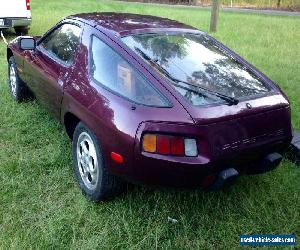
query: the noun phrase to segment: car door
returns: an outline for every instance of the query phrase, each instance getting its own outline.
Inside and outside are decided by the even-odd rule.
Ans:
[[[30,86],[38,100],[48,108],[55,117],[59,118],[60,114],[60,107],[62,99],[64,86],[68,80],[68,77],[72,74],[73,68],[73,64],[81,33],[81,27],[71,23],[62,23],[43,37],[38,43],[36,50],[32,52],[24,64],[24,69],[27,74],[27,78],[29,78]]]

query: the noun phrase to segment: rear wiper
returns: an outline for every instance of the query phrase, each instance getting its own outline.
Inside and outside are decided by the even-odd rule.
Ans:
[[[216,96],[223,100],[224,100],[230,105],[237,105],[239,102],[239,100],[233,97],[228,96],[220,93],[203,87],[198,85],[194,84],[178,79],[174,77],[155,60],[154,60],[144,52],[140,49],[136,47],[133,48],[144,58],[144,59],[153,64],[165,75],[172,81],[178,84],[174,84],[178,87],[180,87],[185,89],[187,89],[177,83],[183,83],[187,85],[192,86],[196,88],[200,89],[206,92]],[[199,93],[198,91],[188,89],[191,91],[194,92]],[[204,94],[202,93],[201,93],[200,94]]]
[[[173,77],[172,76],[171,80],[176,82],[179,83],[183,83],[187,85],[192,86],[196,88],[200,89],[216,96],[223,100],[225,100],[230,105],[237,105],[239,102],[239,100],[233,97],[228,96],[223,94],[216,91],[211,90],[198,85],[194,84],[184,81],[177,79]]]

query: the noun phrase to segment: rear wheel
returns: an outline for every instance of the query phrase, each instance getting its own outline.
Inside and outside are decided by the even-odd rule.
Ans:
[[[94,133],[81,122],[80,122],[75,129],[73,137],[73,161],[75,174],[80,186],[82,191],[86,196],[89,199],[93,201],[99,201],[106,200],[115,196],[121,192],[123,188],[124,184],[119,178],[110,174],[107,169],[102,153],[101,147]]]
[[[11,96],[18,102],[24,101],[30,99],[32,96],[28,88],[25,83],[21,80],[18,74],[17,69],[16,63],[14,57],[12,57],[14,56],[10,57],[8,64],[8,71],[9,85]]]
[[[30,29],[26,26],[21,26],[23,27],[16,27],[14,28],[17,36],[27,35],[29,30]]]

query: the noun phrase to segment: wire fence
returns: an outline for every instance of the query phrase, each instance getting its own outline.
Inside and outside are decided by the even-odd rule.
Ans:
[[[281,9],[295,11],[300,11],[300,0],[221,0],[221,2],[222,6],[229,7],[238,7],[251,8],[274,9]],[[128,0],[126,1],[137,2],[135,1],[150,3],[159,3],[180,4],[194,5],[205,6],[210,6],[212,1],[210,0]]]

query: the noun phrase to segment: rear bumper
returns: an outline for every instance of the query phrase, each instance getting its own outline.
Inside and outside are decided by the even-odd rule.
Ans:
[[[288,155],[293,162],[295,162],[296,165],[300,166],[300,132],[294,131],[294,135],[293,139],[291,143],[290,150],[288,151],[290,151]]]
[[[23,17],[25,18],[0,18],[0,27],[1,29],[4,28],[18,27],[22,27],[29,26],[31,24],[32,20],[31,18],[27,18]]]
[[[218,174],[206,177],[204,180],[203,185],[206,188],[211,191],[217,191],[221,189],[225,186],[232,182],[239,174],[237,170],[233,168],[229,168],[219,172]],[[272,153],[267,155],[263,158],[255,163],[251,168],[247,168],[248,173],[251,174],[260,174],[268,172],[272,170],[277,167],[280,163],[282,159],[282,155],[278,153]],[[208,182],[210,179],[210,183]]]
[[[280,163],[282,159],[282,155],[276,152],[266,155],[265,157],[249,166],[246,173],[249,174],[260,174],[268,172],[272,170],[277,167]]]
[[[237,153],[228,159],[215,162],[209,162],[202,165],[197,157],[193,157],[189,160],[183,159],[182,162],[179,158],[172,161],[168,161],[165,159],[152,158],[150,154],[143,153],[138,157],[133,171],[126,176],[129,181],[141,184],[159,186],[182,187],[196,187],[202,186],[206,187],[212,184],[223,170],[230,169],[235,169],[239,175],[248,174],[261,174],[272,170],[278,166],[282,158],[281,156],[289,146],[290,140],[288,139],[285,141],[281,141],[280,143],[262,146],[250,151]]]

